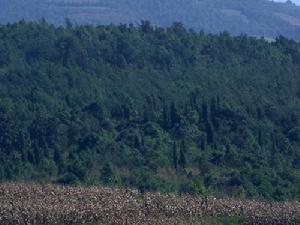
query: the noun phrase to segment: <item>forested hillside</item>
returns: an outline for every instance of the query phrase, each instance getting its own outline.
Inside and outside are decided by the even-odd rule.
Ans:
[[[15,22],[22,19],[29,20],[39,20],[43,18],[52,23],[62,25],[67,17],[73,22],[80,24],[112,24],[128,23],[139,24],[141,20],[147,20],[158,26],[168,26],[177,21],[184,23],[188,28],[192,28],[197,31],[203,30],[206,32],[217,33],[225,31],[238,35],[244,33],[253,36],[274,38],[280,35],[295,39],[300,40],[300,7],[290,3],[277,3],[267,0],[164,0],[25,0],[0,0],[0,23]]]
[[[44,22],[36,23],[18,23],[0,26],[0,180],[30,180],[72,184],[76,183],[130,186],[138,187],[141,191],[148,190],[173,191],[246,197],[260,197],[278,199],[300,199],[300,74],[300,44],[282,37],[271,43],[264,40],[241,36],[233,37],[226,33],[215,35],[198,34],[187,30],[178,22],[167,28],[153,28],[147,21],[137,27],[129,26],[73,26],[69,24],[64,28],[57,28]]]

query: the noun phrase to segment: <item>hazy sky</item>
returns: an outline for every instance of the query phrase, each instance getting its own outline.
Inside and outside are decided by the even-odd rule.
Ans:
[[[290,0],[293,2],[299,5],[300,5],[300,0]],[[273,0],[275,1],[282,2],[286,2],[286,0]]]

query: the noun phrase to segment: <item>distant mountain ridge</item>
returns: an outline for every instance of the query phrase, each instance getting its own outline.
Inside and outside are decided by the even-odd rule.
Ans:
[[[64,24],[65,18],[69,18],[72,22],[80,24],[111,24],[128,23],[137,24],[142,20],[147,20],[156,25],[163,26],[167,26],[176,21],[182,22],[188,27],[198,31],[203,30],[210,33],[218,33],[226,30],[233,34],[239,34],[244,33],[253,36],[264,36],[269,38],[273,38],[281,35],[295,39],[300,40],[300,7],[290,3],[277,3],[265,0],[188,0],[123,0],[28,0],[24,1],[20,0],[0,0],[0,23],[14,22],[22,19],[29,20],[38,20],[43,18],[52,23],[59,25]]]

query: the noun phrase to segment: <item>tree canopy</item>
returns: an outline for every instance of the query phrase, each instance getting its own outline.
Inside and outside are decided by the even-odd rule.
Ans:
[[[145,21],[139,26],[114,25],[102,26],[76,26],[69,24],[64,27],[56,27],[45,22],[22,22],[0,26],[0,180],[30,180],[71,184],[100,184],[138,187],[141,191],[148,190],[172,191],[245,197],[260,197],[276,199],[299,199],[300,171],[300,43],[281,37],[272,42],[243,35],[234,37],[225,32],[219,35],[207,35],[186,30],[182,24],[176,23],[166,28],[156,27]]]

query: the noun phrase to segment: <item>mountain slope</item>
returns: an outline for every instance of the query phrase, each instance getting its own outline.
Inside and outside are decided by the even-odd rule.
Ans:
[[[37,23],[21,22],[0,27],[0,180],[33,180],[73,184],[77,183],[134,186],[142,191],[149,190],[173,191],[247,197],[260,197],[276,199],[300,199],[300,166],[300,79],[299,75],[300,55],[300,44],[282,37],[271,43],[264,40],[244,36],[232,37],[226,32],[219,35],[205,35],[187,31],[181,24],[177,23],[167,28],[153,28],[147,21],[138,27],[114,26],[79,26],[55,27],[43,22]]]
[[[204,0],[174,0],[172,1],[166,0],[91,0],[87,1],[83,0],[70,1],[64,0],[28,0],[24,1],[18,0],[0,0],[0,23],[17,21],[23,18],[27,20],[34,20],[45,18],[49,21],[56,24],[63,24],[66,17],[77,23],[108,24],[131,23],[136,24],[143,20],[150,20],[154,25],[166,26],[176,21],[182,22],[188,27],[192,28],[197,31],[202,30],[208,32],[217,33],[226,30],[234,34],[246,33],[252,36],[263,36],[271,38],[281,35],[300,40],[300,7],[291,4],[277,3],[265,0]]]

